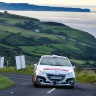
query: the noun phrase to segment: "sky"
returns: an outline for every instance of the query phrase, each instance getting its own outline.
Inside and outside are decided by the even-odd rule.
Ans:
[[[90,7],[91,8],[96,9],[96,0],[0,0],[0,2],[14,3],[27,3],[31,4],[42,5],[55,6],[64,6],[62,7],[66,6],[71,7],[76,7],[74,6],[78,7],[82,7],[86,8]]]

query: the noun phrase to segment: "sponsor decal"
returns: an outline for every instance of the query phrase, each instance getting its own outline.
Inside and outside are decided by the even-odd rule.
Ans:
[[[64,71],[68,72],[70,70],[58,68],[45,68],[42,70],[55,70]]]

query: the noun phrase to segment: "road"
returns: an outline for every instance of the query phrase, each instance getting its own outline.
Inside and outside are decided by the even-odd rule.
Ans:
[[[11,80],[13,80],[16,84],[14,87],[2,90],[0,90],[0,96],[96,96],[96,84],[85,84],[77,83],[75,84],[75,88],[73,89],[69,89],[65,87],[59,88],[61,87],[45,87],[35,88],[32,86],[31,79],[31,75],[14,74],[10,73],[0,73],[0,75],[8,76]]]

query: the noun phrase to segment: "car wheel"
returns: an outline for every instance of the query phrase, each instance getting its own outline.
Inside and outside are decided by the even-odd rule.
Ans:
[[[37,84],[34,78],[34,75],[32,78],[32,82],[34,87],[39,87],[39,84]]]
[[[38,85],[35,81],[33,84],[34,87],[39,87],[39,83]]]
[[[69,87],[70,89],[74,89],[74,81]]]
[[[33,75],[32,77],[32,84],[33,84],[35,80]]]

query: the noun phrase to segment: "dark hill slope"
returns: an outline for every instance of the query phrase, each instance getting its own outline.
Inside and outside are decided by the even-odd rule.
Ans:
[[[85,9],[77,8],[63,7],[56,7],[44,6],[32,5],[25,3],[8,3],[0,2],[0,10],[28,10],[41,11],[63,11],[76,12],[90,12],[90,9]]]

